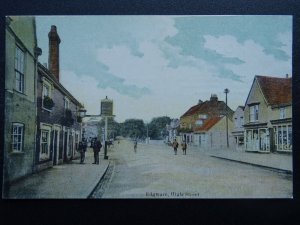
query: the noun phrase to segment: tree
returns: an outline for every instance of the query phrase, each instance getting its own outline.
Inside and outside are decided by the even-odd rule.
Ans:
[[[121,126],[121,135],[125,137],[136,138],[144,138],[145,136],[146,130],[145,125],[143,121],[144,120],[138,119],[127,119]]]
[[[169,117],[165,116],[161,117],[159,117],[153,118],[149,125],[149,135],[151,139],[163,139],[163,137],[165,133],[166,129],[166,125],[169,124],[170,124],[171,120]]]
[[[108,139],[113,138],[117,136],[121,135],[121,124],[117,123],[113,118],[108,118],[108,125],[107,130],[108,128],[107,136],[108,134]],[[102,130],[105,126],[105,120],[102,118],[98,126],[99,133],[101,137],[103,131]]]

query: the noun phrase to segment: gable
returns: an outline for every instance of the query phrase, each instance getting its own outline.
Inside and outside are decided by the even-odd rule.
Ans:
[[[256,76],[254,79],[250,90],[246,101],[245,103],[245,107],[250,104],[256,103],[260,103],[265,102],[263,103],[267,104],[267,102],[263,94],[257,81]]]

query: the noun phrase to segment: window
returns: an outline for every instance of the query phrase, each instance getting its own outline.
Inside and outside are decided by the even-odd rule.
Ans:
[[[43,158],[44,159],[49,157],[49,134],[50,134],[48,130],[41,130],[41,150],[40,155],[41,153],[41,158]]]
[[[200,114],[199,117],[201,119],[207,119],[207,115],[205,114]]]
[[[70,104],[69,100],[65,97],[64,105],[65,109],[69,109],[70,105]]]
[[[259,106],[257,105],[252,105],[254,106],[250,106],[250,122],[253,122],[258,121],[258,116]]]
[[[240,127],[243,127],[244,123],[244,118],[242,117],[240,117]]]
[[[291,151],[292,149],[292,126],[290,125],[278,125],[278,126],[274,128],[275,136],[275,145],[277,146],[277,150],[286,151]]]
[[[12,126],[12,150],[15,152],[22,152],[23,150],[23,145],[24,129],[24,125],[19,123],[13,123]]]
[[[24,65],[25,53],[18,47],[16,47],[15,62],[15,72],[16,86],[16,90],[22,93],[24,93]]]
[[[283,107],[281,108],[280,109],[280,119],[284,119],[286,117],[285,108]]]
[[[197,120],[196,123],[197,126],[202,126],[203,124],[203,120]]]
[[[238,118],[234,118],[235,120],[234,124],[235,122],[235,128],[239,128],[239,125]]]
[[[50,87],[46,84],[44,84],[43,87],[43,97],[47,96],[50,97]]]

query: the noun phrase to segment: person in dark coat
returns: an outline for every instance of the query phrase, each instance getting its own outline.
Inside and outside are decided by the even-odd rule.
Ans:
[[[85,140],[81,141],[80,140],[78,149],[80,153],[80,164],[83,164],[85,159],[85,154],[87,147],[87,145],[85,141],[83,141]]]
[[[182,147],[183,153],[185,156],[186,154],[187,145],[185,141],[182,143]]]
[[[176,139],[174,139],[174,141],[172,145],[174,150],[174,154],[177,155],[177,153],[178,143]]]
[[[99,139],[98,141],[96,137],[94,140],[93,146],[94,156],[94,163],[92,164],[99,164],[99,153],[101,149],[102,145]]]

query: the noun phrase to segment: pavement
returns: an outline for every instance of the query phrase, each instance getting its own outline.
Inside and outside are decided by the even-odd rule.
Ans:
[[[199,150],[199,148],[190,146],[190,149],[193,149],[195,151],[199,151],[204,154],[221,159],[228,160],[251,165],[256,166],[262,167],[279,171],[285,172],[289,174],[293,174],[293,161],[291,153],[265,153],[253,152],[249,152],[238,150],[229,149],[211,150],[212,149],[206,150]]]
[[[104,151],[101,149],[100,156],[100,161],[99,165],[93,164],[93,152],[91,148],[88,148],[84,164],[80,164],[80,159],[73,160],[71,162],[55,166],[26,177],[12,184],[9,189],[7,199],[69,199],[67,198],[76,199],[85,199],[89,197],[108,168],[109,160],[104,160]]]

